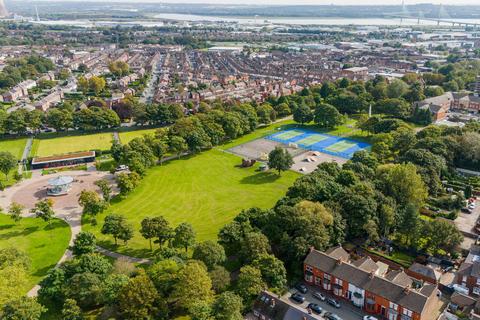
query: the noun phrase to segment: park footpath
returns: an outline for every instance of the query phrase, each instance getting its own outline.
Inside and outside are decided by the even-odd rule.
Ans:
[[[82,230],[82,225],[81,221],[82,213],[82,209],[76,200],[75,202],[61,208],[55,208],[55,217],[65,221],[69,226],[71,230],[71,237],[69,242],[69,246],[56,264],[57,267],[67,260],[73,257],[70,249],[76,237]],[[0,195],[0,208],[8,208],[15,198],[24,193],[30,193],[30,191],[25,192],[28,188],[35,184],[42,185],[47,177],[41,175],[41,170],[34,170],[30,179],[23,180],[16,184],[4,190]],[[61,172],[54,174],[48,175],[48,179],[67,174],[78,179],[84,179],[87,173],[91,179],[95,181],[104,178],[109,177],[107,173],[98,171],[92,166],[86,171],[75,171]],[[101,247],[97,246],[97,251],[103,255],[117,259],[121,259],[136,264],[149,264],[152,260],[133,257],[117,253]],[[40,287],[37,283],[26,295],[30,297],[37,297]],[[23,217],[34,217],[34,214],[25,210]]]

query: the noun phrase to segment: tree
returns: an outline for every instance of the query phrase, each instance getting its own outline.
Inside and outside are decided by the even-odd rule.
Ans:
[[[386,99],[380,100],[375,104],[375,111],[379,113],[383,113],[387,114],[404,119],[408,119],[412,113],[412,109],[410,104],[403,99],[393,98]]]
[[[283,262],[274,256],[270,254],[262,254],[253,261],[252,265],[260,270],[262,275],[263,280],[267,283],[269,287],[280,289],[284,288],[287,283],[287,273],[285,268]]]
[[[290,169],[290,167],[294,164],[293,159],[290,153],[286,150],[278,146],[273,150],[269,153],[269,155],[268,166],[273,169],[277,170],[279,175],[281,175],[281,172]]]
[[[64,287],[66,297],[72,299],[76,300],[79,306],[83,308],[91,308],[95,307],[99,305],[103,302],[103,280],[100,275],[89,271],[84,271],[86,272],[77,273],[72,276],[68,281],[68,285]]]
[[[133,238],[134,232],[133,226],[125,221],[120,225],[120,231],[117,238],[125,242],[123,243],[126,245],[130,239],[131,240]]]
[[[13,201],[9,207],[8,212],[9,216],[10,214],[11,219],[15,221],[16,223],[20,221],[22,218],[22,216],[21,216],[24,209],[24,206],[18,203],[14,202]]]
[[[7,320],[39,320],[41,316],[47,309],[37,302],[35,298],[25,297],[21,297],[10,301],[3,305],[2,310],[0,314],[2,319]]]
[[[135,277],[130,279],[127,285],[124,286],[121,290],[118,297],[118,305],[119,311],[123,318],[128,319],[157,319],[165,317],[165,308],[160,304],[158,292],[149,277],[142,271]]]
[[[220,293],[226,290],[230,285],[231,279],[230,274],[224,267],[216,265],[213,268],[209,273],[212,282],[212,286],[213,290],[217,293]]]
[[[14,155],[13,155],[9,152],[3,151],[1,152],[0,153],[0,170],[3,174],[4,173],[6,181],[8,179],[8,175],[12,169],[13,170],[17,165],[17,160]]]
[[[171,295],[171,297],[177,307],[191,312],[191,311],[195,304],[200,302],[211,303],[213,299],[213,294],[211,280],[209,277],[206,269],[201,262],[195,261],[189,261],[180,272],[178,280]]]
[[[196,234],[191,224],[187,223],[182,223],[176,227],[174,231],[174,237],[172,243],[174,247],[182,247],[186,250],[184,251],[187,252],[189,247],[193,246],[195,244],[196,238],[195,240]]]
[[[82,314],[82,312],[76,301],[72,299],[66,299],[63,305],[62,314],[62,320],[83,320],[84,318]]]
[[[102,200],[96,191],[92,191],[82,190],[80,194],[78,202],[83,208],[83,214],[90,215],[95,219],[96,216],[104,211],[108,207],[108,203],[104,200]]]
[[[154,243],[158,243],[161,248],[168,240],[172,239],[174,232],[169,223],[163,216],[153,217],[153,221],[152,223],[154,224],[155,236],[158,239],[154,241],[156,242]]]
[[[234,293],[232,292],[224,292],[217,297],[213,304],[212,309],[214,316],[216,320],[243,320],[242,312],[243,308],[242,298]]]
[[[409,87],[408,86],[405,82],[399,79],[397,79],[390,83],[387,87],[387,94],[389,98],[399,98],[403,96],[403,95],[407,93]]]
[[[115,214],[110,214],[105,217],[104,224],[101,229],[101,233],[106,235],[110,234],[114,237],[115,245],[117,245],[117,239],[125,240],[126,237],[128,241],[133,235],[131,230],[131,226],[128,224],[123,216]]]
[[[77,83],[78,89],[84,93],[85,94],[87,94],[89,90],[89,84],[88,79],[84,78],[86,77],[81,76],[80,78],[79,76]]]
[[[104,301],[106,305],[113,306],[118,305],[119,301],[118,300],[120,292],[128,285],[130,279],[130,275],[134,274],[133,272],[128,275],[121,273],[117,273],[116,268],[113,273],[107,276],[103,283],[103,295]]]
[[[89,88],[97,95],[105,88],[106,84],[106,82],[104,78],[103,77],[93,76],[88,80],[88,82]]]
[[[178,280],[179,273],[184,264],[176,259],[165,259],[156,262],[147,269],[147,272],[150,278],[153,282],[159,293],[163,296],[169,296],[172,291]]]
[[[312,112],[308,106],[304,104],[300,104],[293,112],[293,118],[295,122],[303,124],[311,122],[313,120],[313,116]]]
[[[382,183],[382,191],[387,195],[392,197],[400,207],[404,208],[408,205],[413,205],[417,208],[420,208],[423,204],[428,195],[426,187],[421,177],[417,172],[415,164],[410,163],[404,164],[392,164],[380,166],[377,171],[377,175]]]
[[[181,155],[188,150],[188,146],[186,142],[185,143],[185,139],[179,136],[171,136],[169,140],[169,149],[172,153],[177,155],[177,158],[180,158]]]
[[[132,173],[122,173],[118,175],[117,175],[116,179],[117,185],[122,195],[126,195],[132,191],[139,185],[140,181],[140,176],[139,174],[135,172],[130,172]]]
[[[58,132],[66,130],[73,127],[73,113],[68,110],[64,110],[57,108],[50,108],[47,113],[46,118],[46,123],[49,127],[53,128]]]
[[[265,289],[266,285],[262,279],[262,275],[260,270],[252,266],[247,265],[240,269],[240,273],[238,277],[236,291],[242,298],[247,307],[249,307],[254,299],[258,294],[260,292]]]
[[[110,202],[111,198],[112,189],[108,181],[104,179],[102,179],[95,182],[95,184],[99,187],[102,193],[104,201],[109,202]]]
[[[53,219],[55,214],[53,210],[53,200],[49,199],[39,200],[31,210],[31,212],[36,215],[37,218],[41,218],[41,219],[49,224],[50,224],[52,219]]]
[[[141,227],[140,232],[143,237],[148,240],[149,240],[150,250],[152,250],[152,239],[157,237],[158,230],[157,221],[154,219],[147,217],[141,221]]]
[[[95,251],[96,247],[96,238],[94,234],[90,232],[82,231],[77,236],[74,241],[73,245],[70,249],[72,250],[73,255],[78,256],[83,254],[92,253]]]
[[[268,104],[263,104],[257,107],[257,111],[258,121],[263,124],[268,124],[270,123],[276,119],[276,113],[274,109]]]
[[[269,253],[271,249],[268,238],[262,233],[257,231],[253,231],[246,234],[245,235],[241,245],[240,255],[244,261],[250,262],[254,260],[261,255]]]
[[[424,249],[428,252],[434,255],[438,254],[442,250],[444,251],[443,254],[447,253],[451,253],[455,252],[455,248],[462,243],[463,239],[463,235],[452,222],[445,219],[434,219],[434,220],[423,223],[422,233],[421,231],[422,237],[426,240],[424,245]]]
[[[314,121],[319,127],[324,128],[334,128],[344,122],[344,118],[339,112],[336,108],[329,104],[320,104],[315,108],[314,117]]]
[[[214,266],[219,265],[225,262],[226,258],[225,251],[223,247],[216,242],[209,240],[207,240],[196,245],[193,252],[192,257],[193,259],[201,261],[206,265],[209,270],[213,270]]]

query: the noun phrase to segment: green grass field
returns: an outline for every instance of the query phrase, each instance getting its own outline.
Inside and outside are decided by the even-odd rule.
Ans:
[[[5,151],[9,152],[19,159],[20,160],[22,156],[26,143],[27,139],[25,138],[18,138],[20,139],[16,139],[2,140],[0,142],[0,151]]]
[[[56,137],[52,135],[50,138],[44,139],[35,139],[33,145],[31,155],[34,156],[48,156],[82,151],[97,150],[110,150],[113,138],[112,133],[98,133],[96,134]]]
[[[14,247],[24,252],[29,256],[31,263],[29,272],[28,285],[22,290],[26,293],[46,275],[48,271],[56,264],[63,254],[67,247],[70,239],[71,233],[67,223],[61,220],[54,220],[49,227],[46,223],[39,219],[31,218],[25,218],[16,224],[8,215],[0,214],[0,248]]]
[[[0,143],[0,152],[5,152],[3,151],[9,152],[15,156],[19,161],[21,158],[26,144],[27,138],[21,138],[17,139],[1,140]],[[0,173],[0,182],[4,186],[8,186],[12,185],[16,182],[14,178],[14,174],[17,170],[16,168],[9,173],[8,178],[5,177],[3,173]]]
[[[108,211],[126,216],[129,222],[134,225],[135,236],[126,246],[120,245],[115,249],[112,237],[102,235],[100,231],[106,212],[97,218],[98,225],[93,226],[87,216],[83,220],[85,230],[94,232],[97,236],[99,244],[116,251],[135,256],[149,256],[148,241],[142,238],[138,231],[142,218],[163,215],[174,226],[185,221],[191,223],[196,231],[198,240],[215,239],[220,228],[234,218],[241,210],[256,206],[262,208],[270,208],[281,198],[299,175],[292,171],[284,172],[281,177],[272,172],[257,172],[256,167],[247,169],[238,167],[241,162],[239,157],[225,153],[216,148],[194,156],[172,161],[150,169],[139,187],[125,199],[114,202]]]
[[[154,134],[157,129],[155,128],[151,128],[153,129],[146,129],[130,131],[120,132],[119,134],[120,140],[122,144],[126,144],[135,138],[140,137],[146,134]]]

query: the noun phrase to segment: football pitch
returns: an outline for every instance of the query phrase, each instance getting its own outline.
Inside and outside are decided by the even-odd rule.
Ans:
[[[350,159],[356,151],[365,150],[370,149],[370,144],[356,140],[325,134],[321,134],[313,131],[301,129],[296,129],[294,130],[289,130],[276,133],[266,137],[267,139],[286,144],[295,144],[300,148],[307,150],[316,151],[343,158]]]

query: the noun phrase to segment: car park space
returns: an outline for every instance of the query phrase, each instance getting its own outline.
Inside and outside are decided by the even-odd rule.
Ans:
[[[463,233],[465,237],[464,244],[462,244],[462,248],[465,248],[467,251],[470,247],[471,243],[474,243],[477,238],[480,234],[479,229],[480,231],[480,205],[478,200],[469,202],[466,207],[459,212],[458,216],[455,220],[455,223],[458,229]]]
[[[344,299],[340,299],[325,291],[318,287],[306,285],[302,283],[301,286],[296,286],[288,291],[286,294],[281,297],[282,300],[301,308],[308,310],[310,304],[311,314],[327,320],[355,320],[364,319],[364,317],[369,315],[362,310],[356,307],[348,301]],[[333,301],[336,301],[338,307],[334,306]],[[317,306],[322,310],[319,314]],[[372,316],[371,319],[365,319],[366,320],[376,320]]]

